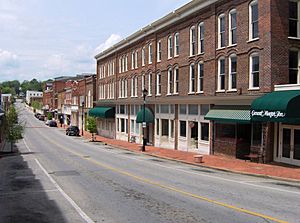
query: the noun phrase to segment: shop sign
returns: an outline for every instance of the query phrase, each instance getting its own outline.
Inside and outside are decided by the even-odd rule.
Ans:
[[[278,119],[276,118],[284,118],[286,115],[286,113],[279,111],[269,111],[265,110],[259,111],[252,110],[251,112],[251,116],[254,117],[265,117]]]

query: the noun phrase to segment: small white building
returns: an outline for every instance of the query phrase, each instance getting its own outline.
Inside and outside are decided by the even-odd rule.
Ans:
[[[43,92],[35,91],[27,91],[26,94],[26,103],[28,104],[30,103],[32,98],[42,98],[43,96]]]

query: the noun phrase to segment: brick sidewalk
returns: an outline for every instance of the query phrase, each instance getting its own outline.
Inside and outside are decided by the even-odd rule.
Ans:
[[[164,149],[151,146],[146,146],[146,151],[144,153],[149,155],[178,161],[195,165],[238,173],[272,177],[275,178],[300,181],[300,167],[278,164],[280,163],[273,163],[265,164],[250,162],[246,162],[242,160],[220,156],[210,155],[203,155],[203,163],[196,163],[194,160],[194,156],[196,153],[167,149]],[[123,149],[141,153],[141,144],[131,143],[125,141],[110,139],[96,135],[96,141],[100,141],[109,145]],[[84,137],[91,139],[91,134],[87,132],[84,132]]]

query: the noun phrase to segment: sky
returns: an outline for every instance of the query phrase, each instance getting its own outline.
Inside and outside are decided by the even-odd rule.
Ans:
[[[190,1],[191,0],[72,0],[0,0],[0,82],[8,80],[17,80],[21,81],[34,79],[43,80],[60,76],[73,76],[84,73],[96,73],[96,63],[94,56],[98,53],[111,46],[154,21],[155,21]]]

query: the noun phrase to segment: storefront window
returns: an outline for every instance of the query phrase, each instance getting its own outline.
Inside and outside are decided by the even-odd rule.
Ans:
[[[206,115],[208,113],[209,109],[209,105],[207,105],[203,104],[202,106],[201,104],[201,108],[200,115]]]
[[[168,136],[169,134],[169,124],[167,119],[163,119],[161,120],[162,126],[162,136]]]
[[[182,137],[186,137],[186,121],[180,121],[180,136]]]
[[[180,114],[186,114],[186,105],[180,105]]]
[[[198,115],[198,105],[188,105],[188,111],[189,115]]]
[[[216,138],[220,139],[225,138],[230,138],[234,139],[236,134],[236,130],[235,132],[236,127],[235,124],[216,124]]]
[[[156,105],[156,113],[159,113],[159,109],[160,105]]]
[[[121,132],[125,132],[125,119],[120,119],[121,123]]]
[[[134,133],[134,120],[131,120],[130,131],[132,133]]]
[[[169,114],[169,105],[161,105],[161,113],[167,114],[168,112]]]
[[[174,138],[174,120],[170,120],[170,126],[171,124],[170,128],[171,132],[171,136],[169,137]]]
[[[201,123],[201,140],[205,141],[209,141],[209,124],[207,123]]]
[[[128,119],[125,119],[125,133],[128,134]]]
[[[124,105],[120,105],[120,114],[125,114],[125,106]]]
[[[130,105],[130,113],[131,115],[135,115],[135,108],[133,104],[131,107]]]
[[[138,123],[136,123],[135,129],[135,133],[138,134],[139,134],[139,128],[140,124]]]
[[[254,146],[261,146],[262,140],[262,124],[260,123],[253,123],[252,126],[252,143],[250,143]]]
[[[159,137],[159,131],[160,127],[159,123],[159,119],[156,119],[156,132]]]
[[[171,109],[170,113],[173,114],[175,113],[175,106],[174,105],[170,105],[170,111]]]

